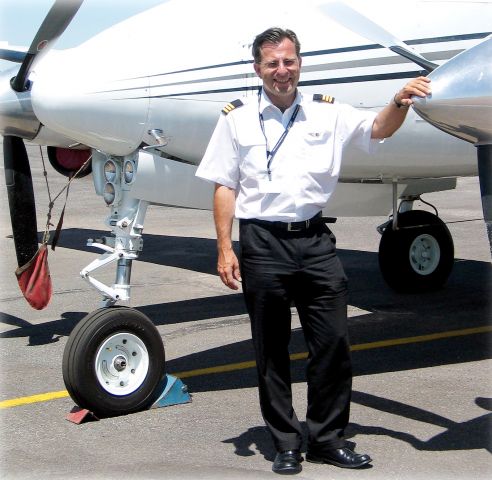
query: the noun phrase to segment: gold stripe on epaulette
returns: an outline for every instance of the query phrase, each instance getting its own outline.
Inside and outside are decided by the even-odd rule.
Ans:
[[[222,110],[223,113],[227,115],[229,113],[233,110],[243,105],[243,102],[239,99],[237,99],[227,104]]]
[[[329,103],[333,104],[335,100],[335,98],[329,95],[315,94],[313,96],[313,100],[315,101]]]
[[[222,111],[224,114],[228,114],[229,113],[236,108],[232,103],[228,103],[222,110]]]

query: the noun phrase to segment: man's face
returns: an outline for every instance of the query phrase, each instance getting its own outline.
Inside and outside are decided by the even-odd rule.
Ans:
[[[255,63],[254,67],[257,74],[263,81],[263,88],[274,105],[280,108],[288,108],[294,101],[296,94],[296,90],[300,75],[301,63],[301,58],[297,57],[294,43],[290,39],[285,39],[277,45],[270,43],[265,43],[261,48],[261,61],[259,64]]]

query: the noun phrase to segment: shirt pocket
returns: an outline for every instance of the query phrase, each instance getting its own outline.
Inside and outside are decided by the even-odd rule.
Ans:
[[[240,159],[240,169],[242,170],[243,176],[250,176],[255,178],[262,172],[266,172],[267,169],[266,144],[265,140],[260,130],[259,132],[252,131],[243,133],[238,139],[238,147]]]
[[[315,146],[325,144],[330,136],[330,132],[326,130],[307,129],[304,133],[304,142],[309,146]]]
[[[311,129],[307,128],[303,133],[302,140],[301,139],[303,155],[306,160],[306,164],[309,171],[315,173],[330,173],[333,166],[333,134],[329,130],[323,129]]]

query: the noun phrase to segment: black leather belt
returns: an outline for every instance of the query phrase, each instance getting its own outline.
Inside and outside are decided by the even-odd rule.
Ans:
[[[308,229],[312,226],[321,223],[334,223],[337,218],[322,217],[321,211],[310,219],[303,221],[294,222],[272,221],[257,219],[241,219],[240,222],[243,223],[252,223],[264,226],[270,228],[274,228],[286,231],[295,232],[303,231]]]

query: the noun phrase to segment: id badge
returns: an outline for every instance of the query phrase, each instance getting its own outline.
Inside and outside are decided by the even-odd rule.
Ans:
[[[266,173],[259,176],[259,192],[263,194],[270,193],[282,193],[283,190],[281,182],[271,177],[269,178],[268,174]]]

